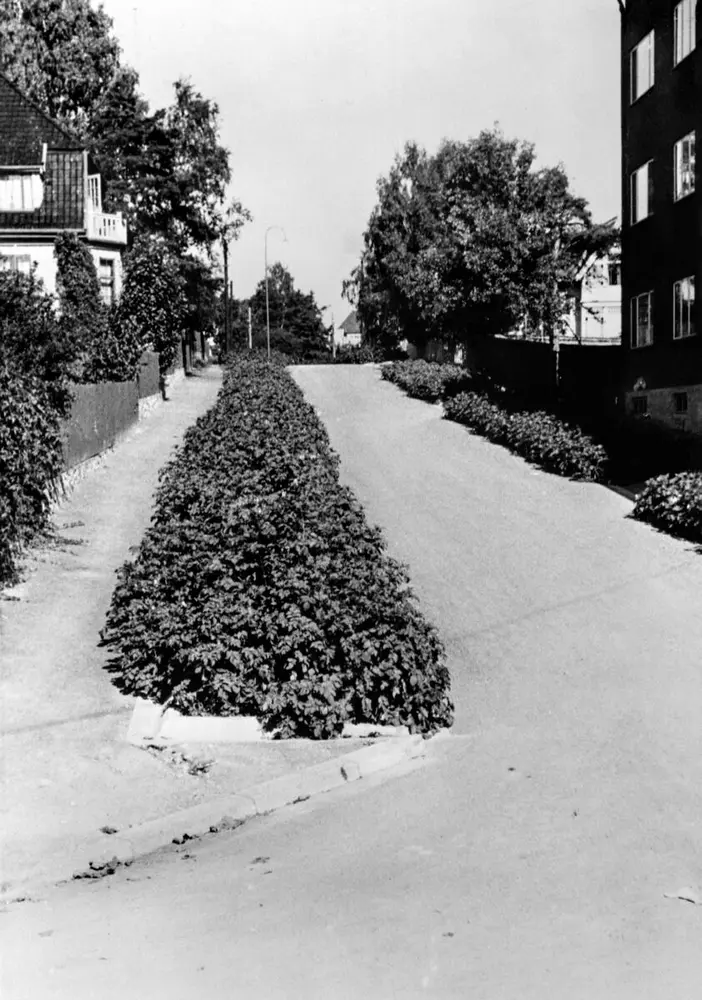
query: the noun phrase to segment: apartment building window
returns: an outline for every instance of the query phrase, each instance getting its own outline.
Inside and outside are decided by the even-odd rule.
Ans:
[[[674,318],[673,333],[674,339],[681,339],[695,335],[695,280],[694,276],[689,276],[675,283],[673,287],[674,292],[673,296]]]
[[[630,52],[630,99],[632,104],[637,100],[654,85],[655,40],[653,30]]]
[[[109,306],[113,304],[115,296],[115,285],[114,260],[110,259],[100,258],[99,265],[99,277],[101,297],[104,303]]]
[[[696,44],[696,0],[683,0],[674,8],[674,65],[678,65],[682,60],[692,52]]]
[[[688,413],[688,394],[685,390],[684,392],[677,392],[673,393],[673,404],[675,413],[679,415],[686,414]]]
[[[648,411],[647,400],[647,396],[634,396],[632,399],[632,409],[634,414],[640,416],[646,415]]]
[[[653,161],[649,161],[632,173],[630,184],[631,216],[631,223],[636,224],[652,214],[653,191],[653,173],[652,169]]]
[[[695,148],[696,133],[693,131],[674,144],[674,197],[676,201],[681,199],[694,192],[695,188],[696,155]]]
[[[610,261],[608,264],[608,284],[611,286],[617,286],[621,285],[621,261]]]
[[[645,347],[653,342],[653,292],[647,292],[631,298],[631,348]]]

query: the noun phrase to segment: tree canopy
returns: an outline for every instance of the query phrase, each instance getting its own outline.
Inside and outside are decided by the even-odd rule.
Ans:
[[[366,229],[361,261],[345,285],[346,295],[356,306],[367,337],[376,343],[402,336],[420,346],[434,336],[455,342],[470,336],[506,333],[522,322],[555,330],[568,308],[568,294],[576,271],[589,254],[607,248],[618,236],[613,226],[594,224],[586,201],[572,193],[563,167],[535,168],[536,152],[531,143],[505,138],[498,128],[465,142],[445,140],[433,157],[415,143],[408,143],[387,174],[377,182],[378,199]]]
[[[317,304],[313,292],[306,293],[296,288],[292,275],[279,261],[269,268],[268,290],[271,339],[271,347],[279,352],[303,359],[309,359],[319,355],[329,353],[332,329],[323,322],[323,309]],[[261,279],[251,298],[235,305],[236,319],[234,326],[234,340],[241,348],[247,343],[247,309],[251,307],[253,347],[265,348],[267,343],[265,279]]]

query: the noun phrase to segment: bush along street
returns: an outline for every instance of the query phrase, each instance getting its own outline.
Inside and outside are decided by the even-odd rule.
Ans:
[[[503,445],[530,462],[547,471],[580,480],[599,481],[604,478],[607,456],[605,450],[578,428],[570,425],[545,412],[509,412],[482,394],[470,392],[460,394],[444,403],[444,414],[446,418],[463,424],[492,441]]]
[[[633,512],[635,518],[647,522],[668,533],[695,542],[702,542],[702,472],[683,472],[675,474],[659,476],[648,481],[637,498]]]
[[[382,377],[401,388],[408,396],[430,402],[435,402],[441,399],[448,398],[471,387],[471,375],[467,370],[452,364],[442,364],[421,360],[411,361],[397,362],[384,366],[381,371]]]
[[[189,430],[175,458],[162,470],[152,523],[135,557],[121,569],[101,640],[114,654],[108,667],[121,690],[169,705],[186,714],[253,715],[280,737],[326,738],[339,734],[345,722],[406,725],[414,732],[429,733],[452,723],[449,676],[441,640],[419,610],[405,568],[388,556],[379,528],[370,526],[358,501],[338,480],[338,460],[317,417],[283,367],[244,357],[231,362],[217,404]]]

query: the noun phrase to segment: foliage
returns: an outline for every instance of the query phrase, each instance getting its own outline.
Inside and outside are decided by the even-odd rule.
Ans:
[[[463,424],[492,441],[504,445],[530,462],[548,471],[575,479],[597,481],[603,478],[607,457],[605,450],[576,427],[567,424],[546,412],[508,412],[480,393],[461,393],[444,403],[445,417]]]
[[[453,364],[442,364],[421,360],[411,361],[398,362],[383,366],[381,372],[383,379],[397,385],[410,396],[429,402],[435,402],[440,399],[447,398],[469,388],[472,380],[470,372]]]
[[[61,470],[62,456],[57,410],[53,406],[46,384],[39,378],[12,366],[5,355],[0,354],[0,526],[0,583],[14,583],[17,579],[17,560],[21,547],[47,527],[51,500],[55,493],[55,484]]]
[[[174,363],[182,336],[187,306],[183,291],[183,281],[178,261],[163,238],[155,236],[144,236],[137,240],[125,259],[123,288],[119,303],[116,321],[129,353],[130,363],[137,365],[142,352],[150,346],[159,353],[161,373],[165,373]]]
[[[89,372],[91,355],[98,349],[107,332],[107,312],[101,300],[97,271],[89,248],[74,232],[64,231],[55,239],[54,254],[57,264],[57,288],[60,307],[60,317],[59,321],[67,341],[72,339],[76,355],[80,357],[85,368]]]
[[[433,157],[414,143],[408,143],[387,176],[378,180],[378,199],[367,226],[360,263],[345,284],[345,294],[356,307],[366,335],[373,343],[384,337],[399,340],[404,337],[420,347],[433,337],[455,343],[467,336],[507,333],[521,321],[553,331],[563,320],[575,271],[589,253],[604,249],[616,239],[614,227],[594,225],[586,201],[574,195],[562,167],[535,169],[536,152],[531,144],[505,137],[495,128],[467,142],[444,141]]]
[[[338,480],[338,457],[332,452],[325,430],[282,365],[247,357],[233,359],[216,406],[187,432],[182,449],[162,472],[152,523],[134,560],[121,569],[102,640],[114,653],[110,668],[120,689],[168,704],[186,713],[253,714],[280,736],[328,737],[339,733],[345,721],[402,724],[426,733],[451,723],[448,674],[440,641],[418,609],[404,568],[389,557],[379,529],[369,526],[359,502]]]
[[[118,43],[112,32],[112,22],[101,6],[94,8],[88,0],[0,0],[0,70],[55,120],[81,134],[85,132],[95,108],[117,69],[120,51]]]
[[[78,370],[78,357],[74,338],[57,320],[52,297],[47,294],[41,281],[33,274],[29,276],[16,272],[0,272],[0,359],[22,373],[35,376],[46,384],[50,405],[61,413],[66,412],[70,399],[69,384]]]
[[[313,292],[305,293],[296,287],[291,274],[281,263],[277,262],[269,268],[268,287],[271,347],[297,361],[324,360],[331,357],[330,345],[331,330],[325,326],[322,317],[322,309],[317,305]],[[250,299],[239,304],[238,311],[238,322],[234,325],[235,343],[243,347],[247,341],[246,324],[244,320],[247,308],[251,307],[253,340],[254,347],[265,348],[267,344],[266,315],[266,284],[262,278]]]
[[[382,351],[369,345],[361,344],[357,345],[344,345],[338,348],[332,361],[336,364],[362,364],[379,363],[384,360]]]
[[[696,542],[702,542],[702,472],[692,471],[656,477],[648,481],[643,490],[637,497],[633,512],[633,516],[673,535]]]

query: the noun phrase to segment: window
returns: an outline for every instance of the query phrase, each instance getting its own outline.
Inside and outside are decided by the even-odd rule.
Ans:
[[[655,51],[654,32],[652,31],[630,52],[630,99],[632,104],[654,85],[654,67]]]
[[[688,393],[686,392],[677,392],[673,393],[673,403],[675,414],[686,414],[688,411]]]
[[[608,284],[611,286],[617,286],[621,285],[621,261],[610,261],[608,264]]]
[[[24,174],[7,174],[0,177],[0,212],[33,212],[41,206],[43,199],[44,188],[42,179],[38,173],[28,173]]]
[[[27,275],[31,275],[32,265],[31,257],[28,255],[0,255],[0,271],[17,271]]]
[[[696,42],[696,0],[683,0],[674,8],[674,65],[678,65],[695,48]]]
[[[653,341],[653,292],[648,292],[631,298],[631,348],[636,348],[650,345]]]
[[[644,415],[648,413],[647,400],[647,396],[636,396],[632,398],[632,407],[634,415]]]
[[[693,131],[674,144],[674,197],[676,201],[694,192],[695,188],[695,172],[696,168],[695,145],[695,132]]]
[[[695,307],[695,279],[693,275],[675,283],[673,287],[674,313],[673,335],[675,340],[692,336],[696,334],[694,313]]]
[[[653,190],[653,174],[652,167],[653,161],[649,161],[637,170],[632,173],[630,184],[631,216],[631,224],[638,223],[652,214]]]
[[[100,258],[99,265],[99,277],[101,298],[104,303],[109,306],[113,304],[115,295],[114,274],[114,260],[110,259]]]

